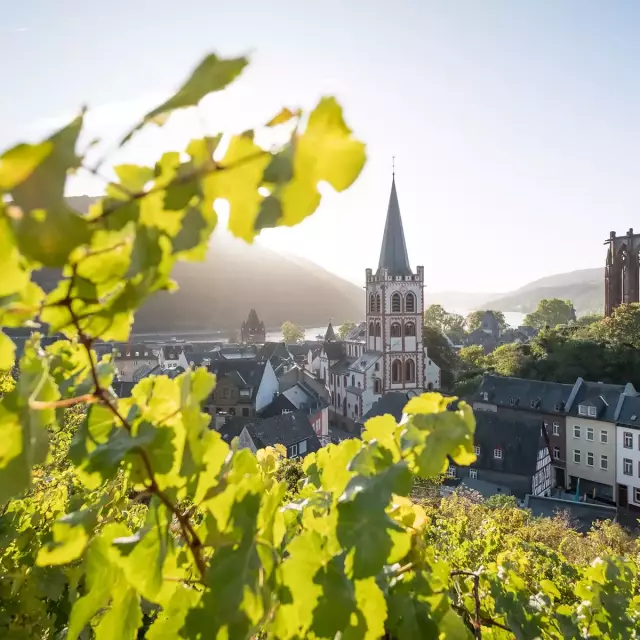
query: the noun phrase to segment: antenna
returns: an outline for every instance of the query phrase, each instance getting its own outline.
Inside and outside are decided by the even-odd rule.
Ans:
[[[392,156],[392,177],[395,177],[395,156],[396,155]]]

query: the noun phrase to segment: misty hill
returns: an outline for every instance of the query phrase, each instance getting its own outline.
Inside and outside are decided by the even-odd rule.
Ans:
[[[487,301],[485,307],[503,311],[518,311],[524,313],[528,313],[535,310],[540,300],[546,298],[570,299],[579,314],[597,312],[602,313],[604,305],[604,268],[592,268],[548,276],[532,282],[514,291]]]
[[[286,320],[308,327],[325,326],[331,318],[335,324],[363,319],[365,308],[363,289],[302,258],[284,256],[256,243],[249,245],[222,232],[217,232],[212,239],[206,261],[197,263],[178,263],[172,275],[181,288],[175,293],[161,292],[152,297],[136,314],[135,331],[142,332],[229,329],[238,329],[253,306],[268,329],[277,328]],[[47,289],[52,288],[57,280],[57,273],[44,269],[36,278]],[[68,198],[70,205],[79,211],[86,211],[94,199],[86,196]]]

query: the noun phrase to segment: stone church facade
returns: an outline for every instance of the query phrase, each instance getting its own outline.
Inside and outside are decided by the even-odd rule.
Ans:
[[[424,268],[418,265],[413,272],[409,262],[394,176],[392,184],[378,268],[366,270],[366,320],[342,340],[332,339],[333,331],[327,333],[320,359],[320,376],[330,390],[333,422],[346,427],[361,418],[384,393],[397,391],[412,394],[440,387],[440,369],[429,357],[423,342],[424,308]]]

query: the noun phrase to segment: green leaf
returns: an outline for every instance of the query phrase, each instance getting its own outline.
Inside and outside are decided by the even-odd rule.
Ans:
[[[27,144],[20,144],[7,151],[0,156],[0,191],[10,191],[17,185],[21,183],[29,177],[36,168],[51,153],[53,146],[49,140],[41,143],[33,145]]]
[[[294,118],[299,117],[300,113],[299,111],[294,112],[284,106],[277,115],[267,122],[266,126],[272,127],[288,122]]]
[[[401,559],[409,550],[410,540],[409,534],[386,514],[386,509],[390,502],[392,494],[407,495],[411,488],[411,477],[406,463],[400,462],[373,476],[356,476],[349,483],[338,504],[338,519],[337,534],[339,542],[347,549],[353,549],[352,573],[354,578],[365,578],[377,575],[384,565]]]
[[[66,564],[80,557],[83,553],[89,541],[89,535],[96,521],[96,511],[92,509],[67,514],[53,525],[53,541],[40,548],[36,562],[40,566]]]
[[[222,90],[237,77],[249,62],[245,57],[226,59],[219,58],[214,54],[208,54],[192,73],[190,77],[172,97],[145,115],[141,123],[126,135],[121,144],[125,144],[141,127],[150,122],[158,124],[163,124],[169,114],[178,109],[195,106],[208,94]]]
[[[154,179],[155,176],[153,168],[135,165],[127,164],[114,167],[115,172],[120,181],[120,185],[116,185],[116,188],[122,187],[130,195],[142,192],[145,186]]]
[[[305,132],[295,141],[294,168],[294,179],[284,187],[281,199],[283,209],[282,224],[289,226],[295,225],[314,212],[320,201],[320,195],[317,190],[318,183],[325,180],[337,191],[343,191],[353,183],[362,170],[365,160],[365,149],[364,144],[353,138],[351,131],[344,121],[341,108],[334,98],[323,98],[310,115]]]
[[[0,371],[5,371],[9,370],[13,367],[15,356],[15,345],[11,339],[4,332],[0,331]]]
[[[137,632],[142,622],[142,614],[139,597],[134,589],[128,588],[114,593],[114,597],[110,608],[100,620],[95,629],[95,640],[136,640]]]

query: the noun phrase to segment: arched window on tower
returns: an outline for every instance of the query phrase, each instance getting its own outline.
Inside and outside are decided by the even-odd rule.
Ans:
[[[391,337],[393,338],[397,338],[402,336],[402,331],[401,326],[399,323],[395,322],[391,324],[390,333]]]
[[[381,337],[381,325],[378,321],[376,324],[376,334],[375,332],[376,337]]]
[[[400,293],[396,292],[391,295],[391,313],[401,313],[401,297]]]
[[[377,378],[374,378],[374,394],[380,394],[382,391],[382,387],[381,380]]]
[[[402,365],[401,360],[397,359],[393,361],[391,375],[392,379],[392,383],[402,383]]]
[[[355,387],[355,377],[352,373],[351,380],[351,386],[354,387]]]
[[[369,311],[373,313],[376,311],[376,300],[375,296],[372,292],[370,295],[369,307]]]
[[[416,313],[416,298],[414,293],[408,292],[405,297],[405,313]]]
[[[375,326],[373,322],[372,321],[369,325],[369,337],[375,337]]]
[[[381,297],[379,293],[376,296],[376,307],[375,311],[378,313],[382,312],[381,311]]]
[[[415,363],[413,359],[408,359],[405,363],[405,382],[415,382]]]
[[[412,322],[407,322],[404,327],[404,333],[405,337],[415,337],[416,333],[416,328],[414,323]]]

